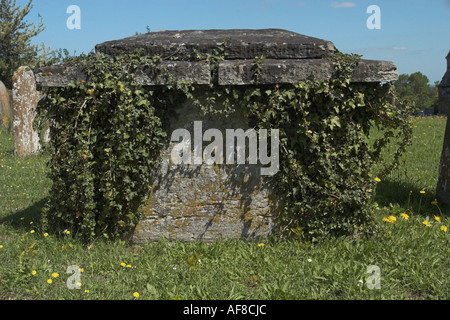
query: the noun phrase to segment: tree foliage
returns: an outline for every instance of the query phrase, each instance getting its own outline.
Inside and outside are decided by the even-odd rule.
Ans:
[[[7,87],[11,87],[11,79],[16,69],[22,65],[26,65],[32,67],[37,63],[39,55],[39,46],[31,44],[31,39],[36,36],[45,29],[42,20],[36,25],[32,23],[28,23],[25,19],[33,7],[31,0],[22,8],[16,5],[16,0],[0,0],[0,79]]]
[[[430,86],[428,77],[424,75],[420,72],[416,72],[409,75],[407,74],[401,74],[398,79],[394,84],[396,87],[397,92],[400,98],[407,100],[410,103],[414,105],[415,110],[419,111],[436,105],[438,100],[438,92],[436,86]]]

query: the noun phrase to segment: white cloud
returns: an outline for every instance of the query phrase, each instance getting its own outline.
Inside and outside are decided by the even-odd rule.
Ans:
[[[402,46],[395,46],[391,48],[396,51],[401,51],[406,50],[409,48]]]
[[[358,5],[354,2],[333,2],[331,6],[334,8],[348,8],[355,7]]]

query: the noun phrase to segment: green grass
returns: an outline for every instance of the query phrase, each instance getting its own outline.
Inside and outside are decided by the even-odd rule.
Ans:
[[[238,240],[220,241],[211,244],[162,241],[139,246],[99,240],[89,249],[76,239],[64,234],[46,234],[39,223],[41,210],[48,196],[50,181],[45,177],[47,156],[39,155],[21,159],[14,155],[12,138],[5,129],[0,129],[0,299],[240,299],[449,299],[449,232],[441,231],[441,226],[450,226],[447,207],[433,203],[446,118],[416,118],[414,122],[414,142],[402,159],[401,167],[377,184],[375,200],[379,207],[372,212],[377,222],[378,232],[369,239],[330,238],[315,244],[302,241],[268,241],[263,244]],[[80,273],[81,289],[68,290],[67,281],[73,279],[67,268],[73,265],[83,269]],[[381,289],[369,289],[367,285],[371,275],[367,270],[372,264],[380,268]],[[396,222],[383,221],[390,216],[396,216]],[[408,213],[409,219],[402,218],[402,213]],[[430,226],[423,225],[423,221],[430,221]],[[440,222],[435,220],[435,216],[440,217]],[[139,298],[132,295],[139,292]]]

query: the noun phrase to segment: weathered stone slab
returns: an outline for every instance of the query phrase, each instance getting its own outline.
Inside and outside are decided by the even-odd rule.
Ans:
[[[33,122],[36,115],[36,107],[41,97],[39,92],[36,89],[36,85],[33,71],[27,67],[20,67],[13,76],[13,103],[14,121],[13,121],[15,145],[15,153],[21,156],[25,156],[39,151],[41,147],[39,140],[39,136],[37,132],[33,130]]]
[[[175,79],[196,84],[210,84],[210,67],[208,62],[204,61],[195,62],[183,61],[162,61],[160,64],[161,68],[165,69],[165,73],[160,72],[156,73],[150,73],[143,68],[137,72],[137,80],[138,84],[147,85],[166,85]],[[50,66],[36,69],[35,72],[36,81],[40,87],[64,87],[72,82],[87,81],[88,77],[81,68],[77,68],[72,66]]]
[[[211,73],[209,63],[206,61],[193,62],[185,61],[163,61],[159,64],[161,68],[165,69],[165,73],[159,72],[155,74],[147,71],[143,68],[137,74],[137,83],[143,85],[165,85],[173,83],[173,79],[201,85],[206,84],[210,84]]]
[[[260,173],[261,164],[244,164],[240,165],[220,164],[209,165],[204,162],[200,165],[190,164],[176,164],[172,162],[171,153],[175,143],[170,143],[164,151],[162,160],[156,169],[153,178],[152,190],[145,209],[143,218],[136,229],[133,239],[135,243],[143,243],[147,241],[158,241],[162,236],[169,240],[200,241],[210,242],[219,239],[250,239],[267,238],[273,230],[275,223],[275,215],[278,203],[271,190]],[[240,129],[247,130],[249,126],[248,119],[243,114],[244,110],[238,110],[232,115],[225,119],[220,117],[204,118],[199,110],[190,103],[186,102],[180,105],[173,106],[171,113],[169,132],[181,128],[188,130],[194,138],[194,121],[202,120],[202,132],[212,128],[220,130],[225,138],[226,129]],[[209,142],[203,141],[203,147],[208,146]],[[248,142],[245,151],[248,155]],[[194,145],[190,150],[194,153]]]
[[[294,83],[303,81],[312,76],[317,80],[325,80],[331,77],[333,69],[332,61],[325,59],[303,59],[281,60],[267,59],[260,62],[261,72],[257,80],[257,84],[273,84]],[[170,77],[160,72],[154,74],[148,73],[144,70],[140,71],[137,76],[138,83],[144,85],[166,85],[175,79],[197,84],[209,84],[211,80],[209,63],[205,61],[195,62],[183,61],[161,62],[161,67],[165,68]],[[253,60],[226,60],[219,63],[218,78],[218,85],[248,85],[256,83],[255,72],[255,64]],[[398,79],[395,63],[387,61],[362,60],[353,72],[352,82],[373,82],[394,81]],[[60,67],[49,67],[36,70],[36,80],[42,87],[59,87],[66,86],[72,81],[86,80],[87,76],[77,69]]]
[[[46,87],[63,87],[67,86],[70,82],[78,82],[83,80],[86,81],[88,76],[79,68],[72,66],[66,65],[68,66],[50,66],[38,68],[34,70],[36,82],[39,86]]]
[[[316,80],[327,80],[332,76],[333,70],[333,64],[330,60],[324,59],[303,59],[281,60],[268,59],[258,62],[262,72],[255,79],[255,63],[251,60],[230,60],[222,61],[219,66],[219,85],[246,85],[258,83],[259,84],[272,84],[293,83],[303,81],[312,76]],[[351,82],[371,82],[394,81],[398,79],[398,74],[394,63],[386,61],[360,60],[359,65],[355,68]]]
[[[231,39],[227,46],[227,59],[253,59],[257,56],[263,55],[269,59],[288,59],[321,58],[334,55],[334,46],[332,42],[299,34],[294,32],[280,29],[233,29],[229,30],[188,30],[152,32],[134,36],[119,40],[110,41],[96,45],[96,52],[112,55],[131,52],[137,49],[143,49],[145,53],[154,56],[159,56],[163,59],[168,59],[175,56],[182,60],[186,57],[191,57],[194,51],[204,54],[213,54],[226,39]]]

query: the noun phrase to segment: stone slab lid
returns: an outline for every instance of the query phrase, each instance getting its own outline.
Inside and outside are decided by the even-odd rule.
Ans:
[[[332,56],[335,50],[332,42],[299,34],[294,32],[280,29],[231,29],[229,30],[187,30],[151,32],[122,39],[106,42],[96,45],[96,52],[112,55],[131,52],[139,48],[143,49],[145,53],[154,56],[160,56],[164,61],[174,56],[183,60],[195,50],[203,54],[213,54],[228,38],[226,60],[239,59],[253,59],[257,56],[263,55],[269,59],[317,59]]]
[[[143,85],[165,85],[176,79],[199,85],[215,83],[219,85],[240,85],[297,83],[305,80],[312,76],[317,80],[326,80],[332,76],[333,65],[330,59],[336,51],[332,42],[280,29],[233,29],[229,30],[185,30],[152,32],[112,41],[101,43],[96,46],[96,54],[114,55],[130,53],[140,48],[148,55],[160,57],[162,66],[173,76],[169,80],[166,74],[156,71],[146,72],[144,67],[137,75],[137,82]],[[351,81],[356,82],[377,82],[394,81],[398,79],[397,69],[393,61],[361,60],[355,69]],[[71,66],[51,66],[34,70],[38,85],[45,87],[56,87],[66,86],[72,81],[88,80],[83,71]],[[196,54],[218,54],[226,42],[225,59],[219,63],[217,77],[211,77],[211,66],[207,60],[199,60]],[[259,63],[261,70],[256,80],[254,75],[255,58],[265,56]]]

